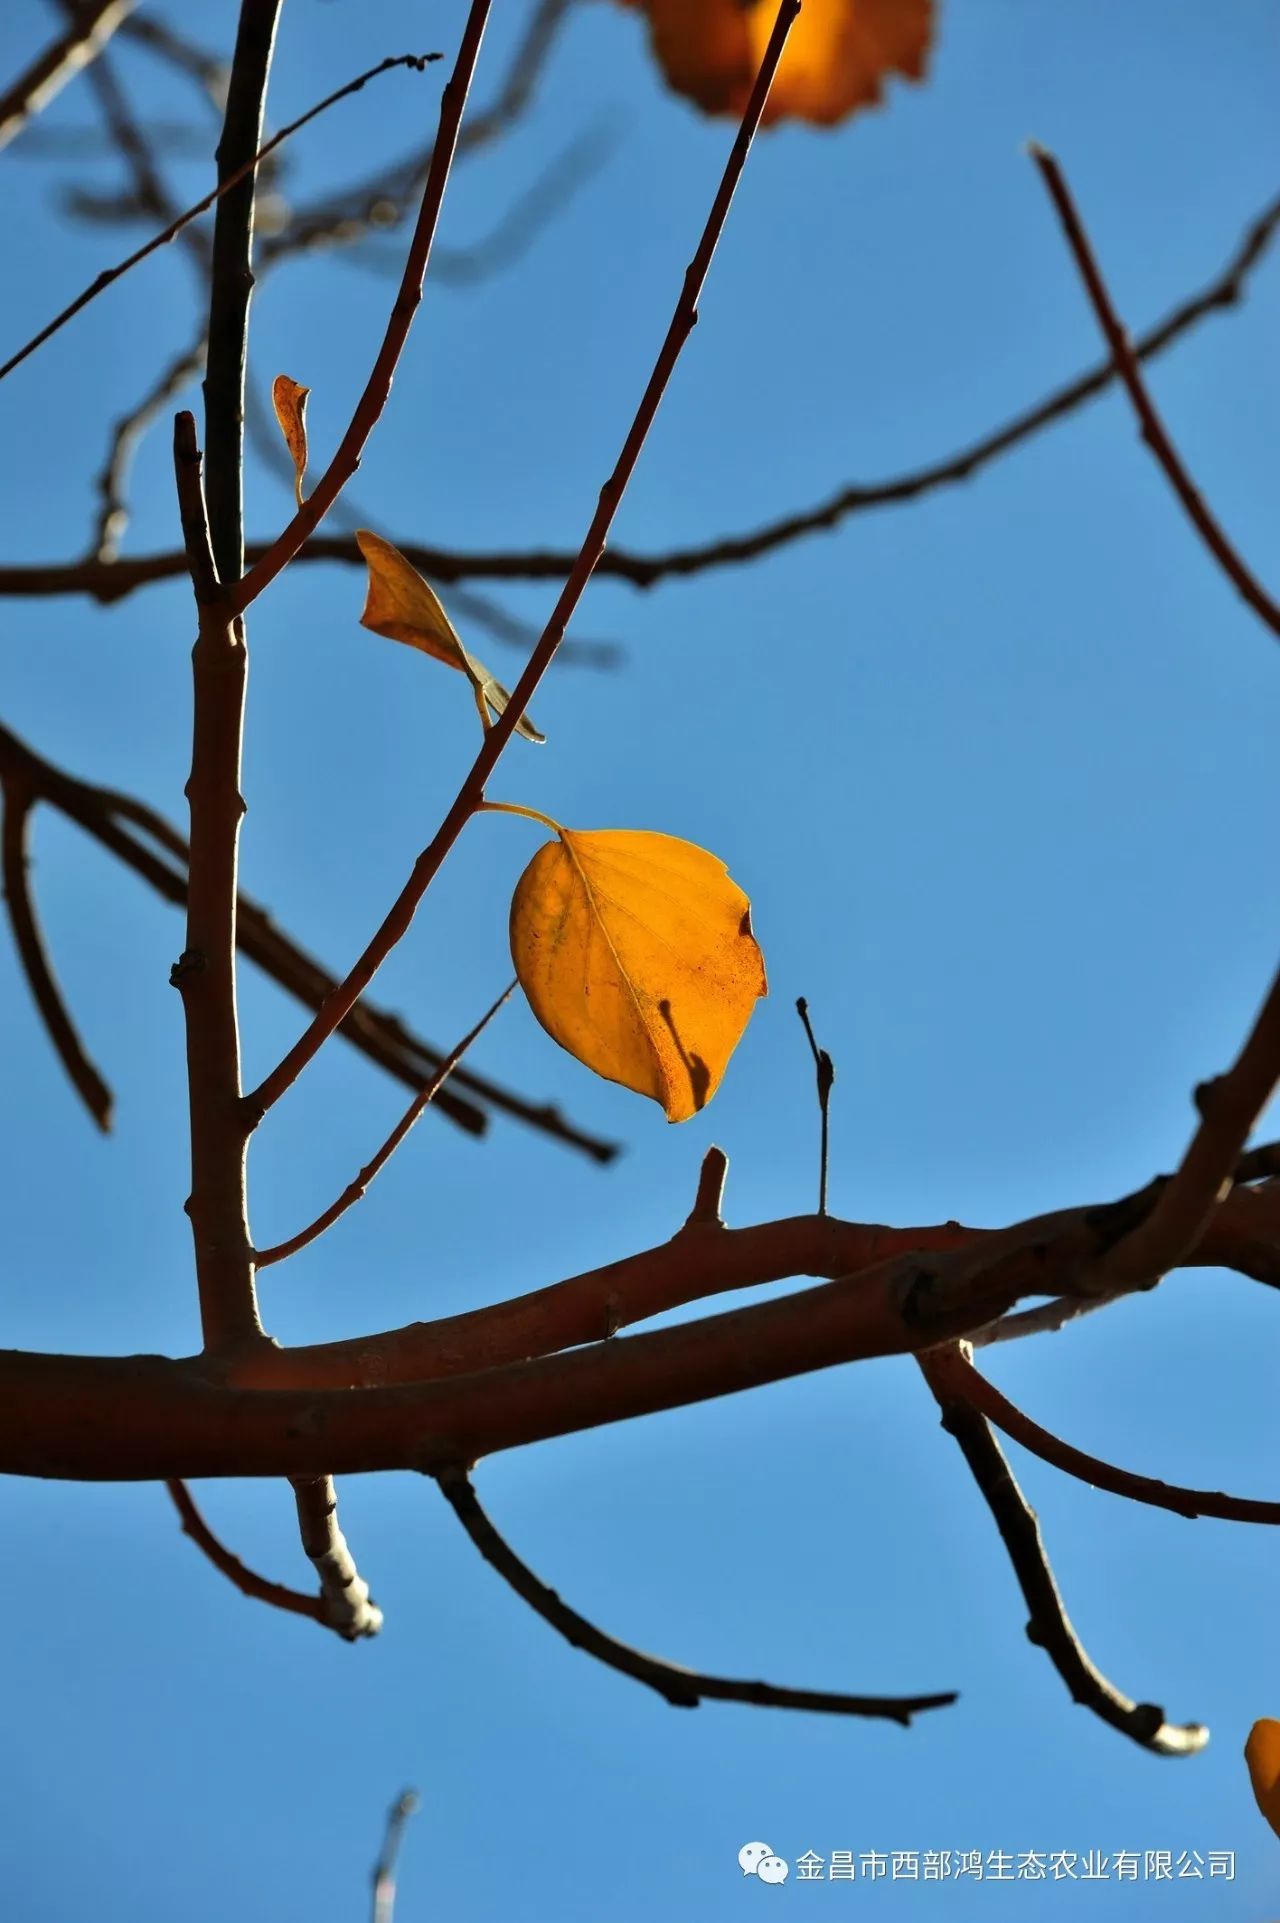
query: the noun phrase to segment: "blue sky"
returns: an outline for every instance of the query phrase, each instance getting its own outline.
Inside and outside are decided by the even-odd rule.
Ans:
[[[1130,1508],[1014,1454],[1085,1646],[1121,1687],[1215,1733],[1195,1761],[1153,1759],[1079,1711],[1022,1632],[1023,1608],[991,1525],[911,1363],[864,1364],[493,1460],[478,1475],[481,1498],[535,1569],[614,1633],[697,1667],[848,1690],[961,1689],[961,1704],[910,1729],[711,1705],[684,1715],[564,1646],[481,1565],[436,1492],[407,1474],[345,1483],[342,1521],[388,1618],[378,1643],[353,1649],[237,1596],[184,1541],[160,1489],[3,1484],[10,1608],[0,1890],[22,1923],[361,1915],[385,1806],[409,1782],[425,1801],[406,1842],[398,1920],[741,1918],[761,1906],[866,1906],[887,1919],[1141,1917],[1257,1923],[1280,1903],[1280,1848],[1255,1813],[1238,1752],[1254,1716],[1280,1713],[1272,1536]],[[681,1128],[561,1054],[518,1004],[482,1040],[475,1063],[627,1146],[607,1172],[502,1121],[482,1147],[430,1117],[359,1209],[313,1249],[263,1278],[266,1321],[281,1341],[327,1339],[481,1304],[664,1239],[685,1215],[706,1144],[729,1150],[728,1219],[741,1224],[809,1207],[817,1182],[812,1070],[792,1005],[802,992],[838,1065],[831,1207],[850,1218],[991,1223],[1126,1192],[1175,1162],[1191,1125],[1190,1087],[1231,1059],[1276,963],[1277,650],[1190,536],[1121,399],[1111,394],[961,488],[857,519],[752,566],[638,592],[596,582],[574,629],[626,647],[619,672],[556,668],[535,707],[549,747],[513,746],[490,790],[580,827],[649,826],[713,848],[749,892],[772,983],[711,1109]],[[1060,153],[1125,317],[1138,329],[1213,276],[1277,184],[1275,12],[1263,0],[944,4],[930,80],[833,133],[776,130],[756,148],[688,348],[617,524],[619,542],[649,550],[738,529],[950,452],[1097,357],[1096,331],[1023,141],[1033,135]],[[608,157],[525,258],[476,287],[432,286],[353,495],[379,532],[465,548],[577,544],[649,368],[731,136],[662,91],[634,16],[604,3],[578,8],[520,129],[457,171],[440,242],[473,244],[574,135],[607,131]],[[37,821],[38,900],[70,999],[119,1099],[115,1136],[99,1139],[69,1093],[3,941],[6,1345],[188,1353],[199,1338],[189,1254],[180,1011],[165,982],[181,923],[68,825]],[[309,948],[340,968],[361,948],[470,763],[475,723],[463,686],[360,628],[356,570],[298,566],[252,614],[243,880]],[[1000,1350],[990,1372],[1042,1422],[1126,1466],[1211,1487],[1274,1495],[1273,1300],[1244,1279],[1205,1270],[1054,1337]],[[181,815],[189,740],[190,591],[174,582],[100,611],[74,599],[5,603],[6,720],[61,765]],[[6,560],[63,559],[81,551],[108,427],[195,325],[191,265],[172,248],[111,293],[4,386]],[[1151,373],[1176,439],[1228,529],[1264,574],[1274,565],[1278,258],[1267,257],[1239,310],[1206,322]],[[462,1034],[507,978],[506,905],[536,831],[494,816],[470,828],[377,991],[440,1042]],[[737,1849],[757,1838],[778,1850],[1236,1850],[1234,1883],[861,1885],[825,1897],[740,1876]],[[289,1234],[346,1183],[400,1111],[400,1091],[334,1044],[254,1140],[250,1201],[259,1243]],[[253,365],[308,382],[317,460],[344,427],[392,298],[392,282],[321,255],[265,279],[254,307]],[[119,234],[63,220],[58,194],[86,165],[24,158],[20,142],[0,162],[9,261],[4,340],[18,342],[119,251]],[[455,44],[462,7],[288,5],[269,107],[277,125],[382,53]],[[299,140],[284,188],[301,199],[405,151],[435,123],[441,73],[388,76]],[[230,1482],[201,1491],[209,1517],[246,1560],[305,1583],[287,1487]],[[177,538],[165,428],[138,458],[129,549],[172,547]],[[246,1071],[256,1080],[297,1033],[296,1006],[245,969]],[[118,69],[146,113],[173,117],[171,83],[138,49],[121,49]],[[16,0],[0,24],[4,72],[48,36],[48,10]],[[288,487],[251,461],[248,531],[269,535],[289,512]],[[493,86],[526,8],[499,7],[476,96]],[[513,614],[545,619],[549,588],[498,589]],[[92,121],[83,85],[50,108],[50,129]],[[199,31],[229,47],[234,9],[209,0]],[[202,192],[208,166],[177,161],[174,192]],[[467,631],[504,679],[518,657]]]

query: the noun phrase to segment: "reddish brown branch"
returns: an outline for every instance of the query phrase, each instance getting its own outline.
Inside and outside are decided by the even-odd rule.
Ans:
[[[697,248],[689,264],[669,327],[613,472],[605,484],[584,541],[542,635],[502,714],[485,734],[483,745],[432,843],[421,853],[401,894],[353,968],[291,1050],[248,1099],[251,1114],[257,1120],[294,1081],[368,985],[381,964],[410,926],[421,900],[470,817],[483,800],[486,783],[562,642],[569,621],[604,551],[608,534],[684,343],[697,321],[697,303],[800,0],[781,0],[775,26]],[[246,591],[262,583],[256,568],[246,582]]]
[[[165,1485],[181,1517],[183,1532],[191,1538],[212,1564],[247,1597],[324,1624],[324,1600],[318,1595],[306,1595],[269,1580],[253,1572],[218,1540],[201,1514],[184,1482],[175,1478],[166,1478]]]
[[[492,0],[472,0],[454,68],[442,96],[439,125],[416,227],[409,248],[401,284],[373,368],[344,436],[323,475],[280,535],[235,591],[235,606],[242,613],[291,560],[328,511],[360,463],[362,452],[385,406],[392,380],[422,296],[422,289],[468,95]]]
[[[17,774],[0,775],[0,804],[4,813],[1,833],[4,898],[19,960],[48,1035],[72,1083],[98,1127],[107,1133],[112,1126],[113,1093],[88,1055],[64,1001],[43,937],[30,889],[28,840],[35,797]]]
[[[418,1093],[373,1157],[333,1203],[304,1228],[287,1240],[257,1253],[254,1264],[259,1271],[298,1252],[316,1240],[366,1194],[369,1186],[406,1137],[470,1047],[509,998],[517,984],[512,982],[441,1064],[429,1082]]]
[[[422,72],[439,54],[413,55],[409,54],[385,59],[330,94],[277,133],[248,158],[231,168],[210,193],[193,205],[113,267],[101,271],[84,290],[0,366],[1,381],[109,287],[152,254],[172,241],[194,221],[245,181],[285,141],[328,108],[360,90],[379,74],[404,66]]]
[[[917,1356],[918,1363],[941,1411],[943,1427],[953,1436],[995,1521],[1030,1613],[1026,1633],[1031,1642],[1045,1651],[1076,1702],[1143,1747],[1167,1755],[1191,1755],[1206,1746],[1209,1731],[1202,1724],[1170,1725],[1159,1705],[1132,1702],[1109,1682],[1088,1657],[1067,1615],[1050,1566],[1035,1512],[1026,1500],[997,1441],[982,1414],[967,1401],[963,1381],[958,1378],[954,1349]]]
[[[37,57],[0,95],[0,149],[6,148],[64,87],[95,58],[132,9],[136,0],[88,0],[75,14],[67,30]]]
[[[856,1695],[781,1687],[759,1681],[731,1679],[693,1671],[640,1651],[608,1635],[571,1608],[518,1557],[483,1510],[470,1479],[459,1469],[437,1475],[438,1485],[479,1552],[525,1602],[574,1647],[654,1690],[674,1707],[695,1708],[704,1700],[734,1701],[759,1706],[888,1719],[907,1727],[914,1715],[953,1704],[958,1699],[955,1691],[906,1697]]]
[[[325,1476],[291,1477],[297,1508],[302,1545],[320,1579],[321,1620],[345,1640],[355,1641],[379,1634],[384,1618],[358,1571],[337,1520],[337,1498],[332,1478]]]
[[[912,1353],[966,1336],[1028,1296],[1065,1292],[1146,1201],[1144,1195],[1104,1209],[1066,1211],[999,1230],[870,1230],[815,1217],[704,1236],[678,1236],[664,1249],[588,1277],[503,1306],[391,1336],[289,1351],[265,1343],[219,1362],[0,1354],[0,1473],[106,1480],[162,1480],[167,1476],[338,1474],[411,1467],[433,1473],[512,1447],[699,1401],[874,1355]],[[832,1250],[841,1227],[850,1245],[886,1236],[897,1252],[824,1286],[637,1336],[593,1341],[590,1328],[574,1338],[585,1346],[520,1362],[486,1367],[538,1327],[556,1342],[592,1308],[601,1339],[628,1283],[648,1282],[647,1300],[626,1302],[634,1320],[661,1307],[669,1272],[681,1277],[686,1302],[728,1284],[739,1287],[804,1270]],[[1228,1197],[1195,1252],[1196,1260],[1223,1261],[1236,1243],[1280,1247],[1280,1185],[1266,1184]],[[395,1376],[400,1346],[413,1362],[406,1375]],[[921,1254],[931,1235],[951,1248]]]
[[[1128,393],[1139,422],[1142,438],[1158,462],[1199,536],[1242,598],[1275,634],[1280,637],[1280,608],[1250,571],[1207,506],[1169,436],[1146,387],[1135,352],[1111,300],[1093,249],[1059,164],[1054,156],[1033,142],[1029,152],[1047,186],[1116,369]]]
[[[1174,1485],[1121,1469],[1074,1447],[1037,1424],[976,1369],[962,1344],[947,1365],[952,1383],[986,1419],[1036,1456],[1067,1474],[1110,1493],[1192,1519],[1203,1517],[1273,1526],[1280,1525],[1280,1502],[1268,1502]]]
[[[1198,1087],[1195,1097],[1201,1120],[1178,1170],[1163,1186],[1150,1213],[1110,1251],[1090,1283],[1106,1292],[1116,1287],[1142,1286],[1178,1264],[1185,1250],[1194,1245],[1216,1206],[1230,1188],[1244,1144],[1280,1080],[1280,977],[1278,973],[1233,1066],[1223,1075]]]
[[[905,1258],[907,1279],[921,1286],[931,1254],[970,1249],[978,1261],[995,1248],[1017,1253],[1027,1281],[1022,1294],[1042,1294],[1055,1273],[1070,1273],[1070,1261],[1059,1249],[1099,1247],[1107,1218],[1094,1208],[1064,1211],[1003,1232],[971,1228],[955,1223],[896,1228],[811,1216],[788,1218],[740,1229],[682,1230],[668,1243],[495,1305],[391,1331],[272,1355],[237,1370],[238,1382],[332,1386],[422,1382],[460,1371],[485,1370],[597,1340],[682,1306],[720,1294],[800,1276],[855,1279],[894,1259]],[[1280,1185],[1232,1191],[1187,1262],[1199,1266],[1222,1266],[1273,1284],[1280,1269]],[[974,1314],[964,1334],[983,1327],[988,1319]]]

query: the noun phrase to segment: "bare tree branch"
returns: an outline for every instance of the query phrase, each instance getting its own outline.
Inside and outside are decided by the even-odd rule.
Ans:
[[[1129,1288],[1152,1282],[1182,1259],[1183,1252],[1195,1243],[1218,1202],[1229,1192],[1244,1144],[1280,1080],[1280,977],[1278,973],[1231,1070],[1197,1088],[1195,1097],[1201,1120],[1178,1171],[1163,1187],[1150,1214],[1107,1254],[1092,1280],[1106,1293],[1117,1286]]]
[[[1143,1504],[1167,1510],[1191,1520],[1201,1517],[1272,1526],[1280,1525],[1280,1502],[1249,1499],[1171,1484],[1124,1470],[1079,1449],[1043,1428],[1003,1395],[1000,1390],[974,1367],[968,1345],[961,1343],[947,1364],[952,1384],[986,1420],[1045,1462],[1089,1485]]]
[[[417,1094],[377,1152],[335,1201],[303,1229],[290,1238],[257,1253],[254,1266],[260,1271],[298,1252],[316,1240],[365,1194],[369,1186],[408,1134],[467,1051],[512,994],[517,984],[513,981],[452,1051],[422,1090]]]
[[[674,1707],[695,1708],[704,1700],[734,1701],[758,1706],[887,1719],[908,1726],[914,1715],[955,1703],[956,1691],[906,1697],[857,1695],[781,1687],[760,1681],[731,1679],[693,1671],[649,1655],[613,1638],[576,1612],[538,1578],[513,1551],[482,1508],[467,1474],[458,1469],[437,1474],[438,1485],[479,1552],[525,1602],[576,1648],[650,1688]]]
[[[337,1520],[337,1497],[332,1479],[328,1476],[290,1477],[294,1492],[303,1547],[320,1577],[322,1621],[349,1642],[377,1635],[383,1626],[383,1615],[370,1596],[368,1586],[360,1576]]]
[[[222,176],[217,187],[171,222],[169,226],[111,268],[102,271],[94,281],[0,367],[1,381],[107,288],[153,252],[172,241],[197,218],[225,196],[236,193],[271,153],[304,125],[331,106],[360,89],[379,74],[403,66],[422,72],[427,64],[439,58],[438,54],[391,56],[331,93]]]
[[[181,994],[185,1030],[191,1160],[190,1218],[205,1352],[221,1356],[268,1342],[258,1312],[245,1182],[248,1126],[243,1112],[237,990],[238,839],[245,806],[240,784],[247,655],[244,624],[232,607],[228,585],[239,578],[243,552],[242,469],[243,384],[251,293],[256,157],[281,0],[241,0],[222,134],[217,148],[218,182],[227,190],[217,202],[211,258],[207,364],[205,377],[206,463],[203,492],[194,418],[182,412],[175,419],[174,454],[179,506],[199,621],[192,657],[193,697],[192,760],[186,788],[191,823],[185,948],[170,977]]]
[[[86,1051],[64,1001],[43,939],[30,889],[28,839],[35,796],[18,775],[5,772],[0,775],[0,805],[4,814],[1,834],[4,900],[19,960],[48,1035],[72,1083],[97,1126],[105,1133],[112,1127],[113,1094]]]
[[[1261,587],[1208,508],[1165,429],[1140,373],[1137,357],[1113,305],[1091,245],[1061,169],[1055,157],[1033,142],[1029,151],[1049,191],[1117,371],[1131,399],[1145,443],[1164,472],[1194,528],[1239,594],[1275,635],[1280,636],[1280,605]]]
[[[36,58],[0,96],[0,149],[6,148],[76,75],[94,60],[113,33],[122,26],[136,0],[88,0],[76,10],[68,29]]]
[[[1109,1208],[1067,1211],[977,1235],[949,1223],[934,1231],[941,1251],[922,1255],[930,1230],[889,1230],[813,1217],[703,1235],[678,1234],[667,1246],[509,1303],[378,1337],[290,1350],[264,1344],[225,1356],[214,1371],[207,1361],[0,1353],[0,1473],[108,1480],[349,1473],[411,1467],[434,1474],[492,1453],[878,1355],[916,1353],[966,1336],[1025,1298],[1064,1292],[1147,1202],[1145,1193]],[[624,1309],[635,1320],[658,1313],[665,1297],[688,1301],[722,1288],[804,1273],[840,1245],[862,1248],[862,1266],[820,1287],[626,1338],[602,1339]],[[1218,1223],[1226,1223],[1229,1248],[1241,1202],[1247,1205],[1255,1237],[1267,1217],[1273,1249],[1280,1248],[1280,1182],[1232,1193],[1204,1236],[1195,1259],[1219,1263]],[[877,1261],[871,1251],[887,1242],[900,1251]],[[580,1345],[560,1354],[548,1350],[575,1338]]]
[[[324,1601],[320,1595],[306,1595],[269,1580],[253,1572],[219,1541],[203,1517],[184,1482],[175,1478],[167,1478],[165,1485],[181,1517],[183,1532],[191,1538],[214,1566],[244,1594],[252,1599],[324,1624]]]
[[[1132,1702],[1103,1676],[1086,1654],[1067,1615],[1048,1560],[1035,1513],[1026,1500],[997,1441],[982,1414],[966,1400],[964,1384],[955,1371],[953,1350],[917,1356],[917,1361],[942,1412],[942,1425],[957,1443],[998,1528],[1028,1608],[1027,1639],[1045,1651],[1075,1701],[1144,1748],[1166,1755],[1191,1755],[1206,1746],[1209,1731],[1202,1724],[1171,1725],[1158,1705]]]
[[[644,589],[670,577],[684,577],[753,560],[816,532],[830,530],[856,512],[912,501],[943,486],[961,482],[1102,392],[1117,378],[1115,364],[1107,360],[995,431],[954,454],[899,478],[844,488],[815,507],[777,519],[751,532],[659,553],[641,554],[612,546],[601,558],[596,572]],[[154,582],[181,575],[186,565],[180,550],[120,560],[109,565],[82,562],[0,566],[0,596],[85,595],[106,605]],[[1256,219],[1219,275],[1203,290],[1180,304],[1133,344],[1133,353],[1140,362],[1157,356],[1212,313],[1230,310],[1241,302],[1249,275],[1270,247],[1280,223],[1279,198]],[[548,550],[461,553],[400,539],[396,544],[418,570],[444,585],[465,580],[562,580],[573,564],[571,553]],[[336,561],[358,567],[364,564],[353,538],[313,535],[294,560],[310,562]],[[264,556],[270,544],[257,541],[245,549],[251,565]]]

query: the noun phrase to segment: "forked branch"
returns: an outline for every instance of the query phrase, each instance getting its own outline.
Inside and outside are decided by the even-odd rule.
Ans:
[[[204,1518],[184,1482],[175,1478],[166,1479],[165,1486],[180,1516],[183,1530],[215,1567],[249,1598],[324,1624],[324,1601],[320,1595],[307,1595],[265,1578],[250,1569],[221,1543]]]
[[[1194,1095],[1201,1119],[1177,1173],[1164,1185],[1150,1213],[1104,1257],[1089,1285],[1106,1290],[1153,1281],[1178,1262],[1199,1236],[1217,1204],[1230,1189],[1245,1142],[1280,1081],[1280,976],[1278,972],[1235,1062],[1226,1073],[1198,1087]]]
[[[1171,1484],[1124,1470],[1074,1447],[1041,1426],[1005,1397],[1000,1390],[974,1367],[966,1344],[959,1344],[946,1363],[952,1383],[987,1420],[1040,1459],[1092,1487],[1191,1519],[1203,1517],[1268,1526],[1280,1526],[1280,1502],[1248,1499]]]
[[[303,1229],[287,1240],[257,1253],[254,1263],[258,1271],[298,1252],[316,1240],[365,1195],[369,1186],[406,1137],[471,1046],[517,987],[514,981],[455,1047],[415,1097],[376,1153],[334,1202]]]
[[[1261,586],[1210,511],[1172,441],[1146,387],[1136,355],[1113,304],[1092,247],[1059,163],[1054,156],[1033,142],[1029,151],[1048,189],[1116,369],[1128,393],[1139,422],[1142,437],[1167,478],[1197,533],[1237,591],[1275,636],[1280,636],[1280,606]]]
[[[0,366],[1,381],[97,297],[146,258],[178,237],[190,224],[245,181],[279,147],[306,124],[383,73],[403,66],[419,72],[441,56],[432,54],[387,57],[323,99],[268,140],[247,159],[228,170],[216,187],[114,266],[100,272],[88,286]]]
[[[1191,1755],[1206,1746],[1209,1732],[1202,1724],[1171,1725],[1159,1705],[1132,1702],[1104,1677],[1087,1655],[1067,1615],[1052,1572],[1037,1520],[984,1416],[968,1402],[953,1350],[935,1350],[916,1358],[942,1413],[942,1425],[955,1439],[996,1524],[1030,1613],[1026,1632],[1029,1640],[1045,1651],[1075,1701],[1144,1748],[1168,1755]]]

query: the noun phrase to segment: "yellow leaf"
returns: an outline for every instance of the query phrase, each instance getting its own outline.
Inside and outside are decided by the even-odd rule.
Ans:
[[[297,383],[286,375],[278,375],[272,384],[272,399],[276,416],[295,467],[295,496],[299,508],[303,502],[303,484],[308,458],[306,419],[306,405],[311,390]]]
[[[768,993],[763,958],[750,928],[750,902],[716,857],[693,844],[659,833],[626,830],[560,831],[558,839],[540,848],[517,884],[511,911],[511,948],[517,974],[537,1019],[555,1040],[595,1072],[658,1101],[671,1122],[688,1119],[709,1101],[760,997]]]
[[[881,98],[883,78],[894,70],[916,81],[923,77],[932,31],[933,0],[807,0],[793,27],[763,115],[764,125],[788,117],[829,126]],[[739,117],[746,104],[777,15],[776,0],[657,0],[623,0],[647,13],[654,53],[671,87],[710,113]]]
[[[1244,1752],[1256,1801],[1263,1816],[1276,1834],[1280,1836],[1280,1722],[1270,1719],[1260,1719],[1254,1723],[1246,1743]]]
[[[431,587],[395,546],[369,530],[360,529],[355,537],[370,571],[361,624],[379,635],[405,643],[468,675],[487,726],[489,709],[495,716],[503,712],[510,698],[508,691],[464,645]],[[546,740],[526,715],[516,725],[516,732],[535,743]]]

